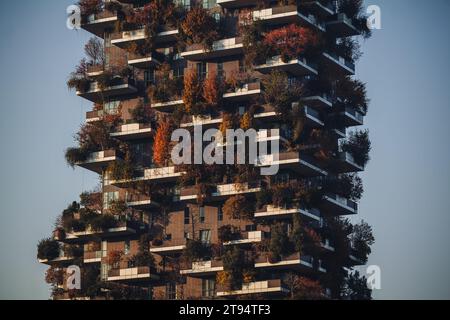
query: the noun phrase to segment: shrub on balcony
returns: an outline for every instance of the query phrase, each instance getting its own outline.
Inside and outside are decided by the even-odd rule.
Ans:
[[[257,193],[256,194],[256,207],[257,209],[261,209],[266,205],[270,204],[272,199],[272,193],[270,189],[264,188],[262,190]]]
[[[138,251],[132,258],[136,265],[137,266],[154,267],[155,263],[154,257],[153,256],[150,252],[150,247],[149,243],[150,241],[148,235],[142,235],[139,240],[139,246]]]
[[[109,172],[109,177],[114,180],[128,180],[133,178],[135,167],[131,161],[125,161],[121,162],[114,162],[109,165],[107,169],[108,174]]]
[[[292,243],[289,240],[289,238],[285,230],[285,225],[278,223],[271,226],[271,236],[269,246],[269,255],[270,253],[269,260],[271,263],[280,261],[282,257],[291,254],[293,251]]]
[[[254,217],[254,208],[250,201],[244,196],[240,195],[236,195],[228,198],[225,202],[222,209],[224,214],[228,216],[229,218],[233,219],[248,220],[252,220]]]
[[[372,290],[368,288],[367,284],[367,280],[365,276],[360,275],[358,271],[350,273],[346,279],[343,290],[342,294],[342,298],[348,300],[371,300],[372,298],[371,296]]]
[[[190,10],[186,15],[180,26],[181,39],[189,45],[194,44],[202,44],[204,48],[211,49],[214,41],[219,39],[219,35],[218,31],[219,27],[216,21],[209,11],[205,9],[201,6],[197,5]]]
[[[155,74],[155,83],[148,88],[147,93],[150,98],[153,102],[164,102],[169,101],[173,98],[177,96],[179,92],[179,80],[173,78],[172,73],[171,67],[166,61],[158,68]]]
[[[64,252],[65,256],[70,257],[78,258],[82,256],[83,254],[83,247],[78,245],[65,245],[64,248]]]
[[[86,161],[90,153],[88,150],[80,148],[72,147],[71,147],[66,150],[65,155],[66,162],[67,162],[73,169],[76,164],[81,162]]]
[[[336,177],[328,177],[324,182],[323,187],[324,191],[329,193],[336,194],[354,201],[358,201],[362,197],[363,191],[363,187],[361,178],[356,174],[342,174]]]
[[[38,251],[37,255],[38,259],[43,259],[52,260],[58,257],[59,257],[60,251],[60,244],[56,241],[50,238],[48,238],[40,240],[37,246],[38,247]]]
[[[103,193],[97,190],[93,190],[95,191],[88,192],[84,192],[80,194],[80,203],[78,206],[78,211],[80,205],[88,209],[95,211],[99,211],[102,209],[103,203]]]
[[[296,59],[301,56],[312,56],[320,43],[320,40],[317,34],[310,29],[291,24],[291,25],[272,30],[265,35],[264,43],[269,49],[269,55],[273,56],[280,55],[283,62],[287,62],[293,59]]]
[[[203,91],[202,82],[199,78],[197,72],[193,69],[189,69],[184,76],[184,82],[183,99],[185,110],[188,114],[193,115],[198,115],[202,113],[204,109],[203,96]]]
[[[371,30],[367,26],[367,18],[364,14],[364,5],[363,0],[338,0],[338,8],[340,13],[345,13],[348,18],[352,20],[355,26],[361,31],[363,36],[367,38],[371,36]]]
[[[81,14],[84,16],[88,16],[92,14],[96,14],[102,11],[103,0],[81,0],[77,3],[80,8]]]
[[[339,97],[339,104],[342,106],[348,106],[352,107],[356,109],[364,114],[366,114],[368,110],[369,100],[367,97],[366,86],[364,83],[358,80],[355,80],[349,77],[345,77],[337,81],[336,90],[336,96]]]
[[[271,191],[272,197],[272,204],[276,207],[282,208],[287,207],[287,208],[292,206],[293,201],[294,197],[294,191],[291,185],[287,184],[278,184],[273,186]]]
[[[103,231],[107,230],[111,228],[117,227],[118,222],[114,215],[110,214],[98,214],[95,218],[90,221],[90,225],[93,231]]]
[[[124,254],[124,252],[119,250],[114,250],[109,252],[107,257],[108,263],[111,267],[111,268],[116,269],[120,268],[120,262],[122,261]]]
[[[222,100],[223,96],[224,86],[222,78],[218,77],[214,72],[209,72],[205,80],[204,80],[202,96],[209,108],[214,108],[219,106]]]
[[[130,114],[131,116],[132,122],[137,123],[142,123],[146,124],[151,123],[156,120],[155,119],[155,115],[154,111],[149,105],[145,105],[141,100],[134,108],[130,110]]]
[[[242,249],[238,246],[233,246],[229,249],[225,250],[225,251],[222,257],[223,264],[223,268],[226,276],[224,280],[226,281],[226,285],[230,285],[231,289],[236,289],[240,288],[243,282],[243,276],[247,269],[253,265],[253,259]]]
[[[239,234],[236,229],[237,228],[232,225],[225,225],[218,228],[218,238],[221,244],[222,243],[232,241],[232,240],[236,240],[239,235]]]
[[[291,273],[289,273],[284,277],[284,282],[288,287],[290,292],[289,299],[296,300],[319,300],[323,299],[323,295],[324,291],[319,281]]]
[[[355,163],[363,167],[367,164],[370,159],[369,154],[371,147],[371,143],[369,139],[369,133],[367,129],[363,131],[359,131],[351,132],[348,137],[346,141],[341,145],[343,151],[348,152],[353,156]]]
[[[199,240],[194,240],[188,239],[186,243],[186,247],[183,251],[183,256],[187,261],[192,262],[197,261],[201,261],[211,256],[210,248],[209,246],[203,243]]]
[[[257,65],[264,64],[265,60],[268,55],[269,47],[264,43],[263,30],[263,23],[260,21],[253,21],[251,13],[245,12],[241,15],[240,20],[239,32],[242,38],[243,47],[244,55],[244,64],[247,68],[251,68],[252,66]]]
[[[55,266],[50,266],[47,270],[45,276],[45,282],[52,285],[52,287],[56,287],[63,284],[64,280],[64,273],[65,275],[64,269],[60,268],[56,268]]]

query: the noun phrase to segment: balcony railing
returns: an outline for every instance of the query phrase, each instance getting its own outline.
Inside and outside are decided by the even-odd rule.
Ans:
[[[354,25],[352,20],[347,17],[345,13],[340,13],[332,17],[329,22],[326,23],[326,29],[332,34],[337,37],[347,37],[354,36],[362,34]]]
[[[86,112],[86,122],[93,122],[100,121],[102,118],[104,114],[104,111],[102,110],[96,110],[92,111]]]
[[[322,205],[323,209],[327,211],[331,214],[338,215],[344,215],[357,214],[358,209],[358,205],[357,203],[346,198],[340,196],[336,194],[327,194]]]
[[[137,92],[137,88],[135,87],[135,83],[134,79],[130,78],[124,78],[116,77],[111,81],[111,85],[103,89],[96,81],[91,82],[86,90],[81,90],[77,91],[77,95],[94,102],[102,102],[104,98],[123,95],[132,94]]]
[[[125,140],[140,139],[144,138],[151,137],[153,133],[153,130],[150,124],[134,123],[130,124],[121,125],[116,132],[113,132],[109,135],[116,138]]]
[[[152,271],[150,267],[133,267],[135,268],[114,269],[109,271],[107,281],[133,280],[140,280],[159,279],[159,276],[155,274]]]
[[[209,261],[192,262],[190,266],[188,266],[188,268],[180,270],[180,274],[187,274],[191,276],[196,275],[203,275],[213,273],[220,271],[223,271],[223,261],[211,260]]]
[[[106,252],[101,250],[97,250],[99,251],[85,251],[83,257],[84,263],[90,263],[101,262],[102,257],[105,256],[106,256]]]
[[[229,245],[235,245],[252,243],[256,243],[260,242],[264,239],[265,235],[263,231],[244,231],[240,233],[240,238],[235,240],[227,241],[229,242],[225,242],[222,244],[226,246]]]
[[[266,63],[255,67],[255,70],[265,74],[272,72],[273,70],[277,70],[290,73],[291,74],[297,76],[314,75],[318,75],[317,66],[303,57],[299,57],[286,62],[283,61],[281,56],[275,56],[266,60]]]
[[[118,161],[122,161],[122,155],[119,151],[112,149],[108,150],[100,151],[91,153],[85,161],[79,162],[76,164],[79,166],[97,173],[102,173],[104,168],[105,168],[112,162]]]
[[[333,69],[336,72],[343,73],[341,74],[348,75],[354,75],[355,73],[355,64],[341,56],[339,56],[336,54],[329,52],[327,53],[323,53],[324,61],[326,65]]]
[[[114,27],[115,23],[118,21],[118,17],[117,12],[107,11],[109,10],[103,10],[101,12],[82,17],[82,22],[81,27],[87,31],[92,33],[98,36],[103,38],[106,29]]]
[[[255,218],[275,218],[279,217],[284,218],[287,216],[291,216],[294,214],[302,214],[303,217],[309,220],[319,222],[321,221],[320,211],[317,209],[309,209],[297,207],[289,208],[276,207],[272,205],[267,205],[254,214]]]
[[[241,289],[235,290],[231,290],[220,285],[218,285],[217,292],[217,296],[230,296],[250,294],[285,294],[289,292],[289,291],[285,286],[280,279],[273,280],[257,281],[243,284]]]
[[[243,53],[243,39],[240,37],[235,37],[233,38],[223,39],[214,42],[211,49],[204,48],[204,44],[194,44],[187,47],[186,51],[181,53],[181,57],[191,60],[201,60],[219,58],[229,56],[237,55]]]
[[[111,34],[111,44],[115,45],[121,48],[126,49],[132,41],[137,43],[145,41],[147,37],[146,31],[143,27],[142,29],[138,29],[129,31],[118,32]],[[157,34],[155,38],[155,43],[161,43],[173,41],[176,41],[177,37],[179,33],[178,29],[170,29],[163,26]]]
[[[173,239],[169,240],[165,240],[160,246],[156,246],[152,244],[150,248],[150,252],[152,253],[161,254],[159,255],[178,253],[182,251],[186,246],[186,239]]]

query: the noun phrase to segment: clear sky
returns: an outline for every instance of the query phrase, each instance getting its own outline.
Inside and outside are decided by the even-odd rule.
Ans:
[[[374,293],[375,298],[392,299],[415,299],[450,298],[450,231],[450,146],[447,140],[450,136],[450,87],[448,81],[450,70],[450,18],[450,2],[446,0],[372,0],[365,3],[380,5],[382,12],[382,30],[375,31],[373,37],[363,45],[364,56],[357,65],[357,76],[367,83],[371,106],[365,122],[370,131],[373,145],[372,158],[364,174],[365,194],[360,204],[359,219],[363,218],[374,227],[376,240],[369,263],[381,266],[382,275],[382,289]],[[25,0],[4,3],[0,12],[0,27],[2,39],[0,46],[0,69],[3,75],[0,79],[1,110],[0,125],[0,254],[0,299],[48,299],[50,290],[44,281],[45,267],[36,262],[36,245],[39,239],[50,235],[55,217],[84,190],[93,188],[97,183],[97,176],[82,169],[71,170],[64,162],[64,149],[73,144],[73,136],[84,119],[84,113],[89,110],[90,104],[67,90],[64,81],[82,56],[83,43],[90,37],[86,31],[69,31],[65,25],[65,8],[75,1],[65,0]]]

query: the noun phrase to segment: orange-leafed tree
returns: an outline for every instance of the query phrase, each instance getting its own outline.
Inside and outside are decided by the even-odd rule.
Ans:
[[[181,24],[181,34],[187,44],[191,44],[195,43],[202,44],[207,48],[211,48],[214,41],[218,39],[219,35],[218,30],[218,25],[216,21],[209,12],[201,6],[196,6],[190,10]]]
[[[219,105],[223,95],[223,86],[221,81],[214,72],[210,72],[206,78],[204,82],[203,91],[203,97],[206,103],[210,106],[215,107]]]
[[[284,280],[285,284],[289,287],[290,295],[290,299],[301,300],[319,300],[324,298],[323,293],[323,289],[321,285],[318,281],[297,275],[293,273],[288,273]]]
[[[197,109],[203,99],[202,94],[203,92],[201,82],[196,71],[193,69],[189,69],[184,76],[184,83],[183,100],[185,107],[186,113],[197,113]]]
[[[156,133],[153,146],[153,159],[154,163],[160,166],[164,166],[170,158],[170,147],[171,129],[171,125],[168,119],[162,119],[160,121]]]
[[[318,35],[310,29],[291,24],[287,26],[273,30],[267,33],[264,39],[264,44],[269,47],[271,54],[276,55],[280,55],[284,61],[296,58],[302,55],[306,55],[319,46],[320,42]]]

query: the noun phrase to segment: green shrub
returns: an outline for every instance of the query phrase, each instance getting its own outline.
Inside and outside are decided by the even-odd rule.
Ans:
[[[45,259],[52,260],[58,257],[60,252],[60,244],[56,241],[50,238],[45,238],[47,239],[42,239],[38,244],[38,251],[37,255],[38,259]]]

